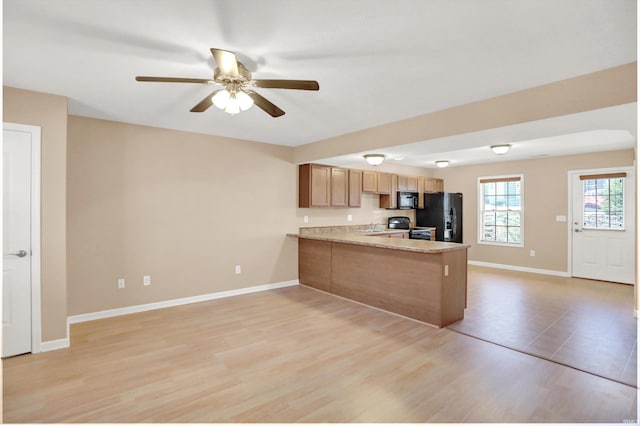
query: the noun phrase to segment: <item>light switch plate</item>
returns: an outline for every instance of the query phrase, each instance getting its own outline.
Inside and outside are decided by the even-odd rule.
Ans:
[[[151,280],[149,275],[145,275],[144,277],[143,275],[143,285],[146,286],[150,286],[151,284]]]
[[[565,222],[567,221],[567,217],[564,215],[557,215],[556,217],[556,221],[559,222]]]

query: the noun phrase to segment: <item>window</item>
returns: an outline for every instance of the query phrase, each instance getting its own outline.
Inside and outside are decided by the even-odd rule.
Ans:
[[[506,176],[479,178],[479,233],[478,242],[482,243],[523,247],[523,195],[522,186],[523,178],[522,174],[514,176]]]
[[[609,173],[611,174],[588,175],[579,176],[582,183],[583,228],[588,229],[616,229],[623,230],[625,226],[624,219],[624,190],[626,173]]]

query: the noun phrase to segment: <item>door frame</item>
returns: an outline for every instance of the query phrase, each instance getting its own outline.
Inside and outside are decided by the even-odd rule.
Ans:
[[[573,277],[573,228],[572,224],[573,220],[573,179],[576,175],[588,173],[592,174],[607,173],[619,171],[623,171],[633,176],[634,182],[636,182],[635,170],[635,166],[623,166],[619,167],[597,168],[591,169],[569,170],[567,173],[567,194],[568,200],[567,233],[568,242],[567,247],[567,270],[570,277]],[[637,223],[636,219],[637,213],[636,208],[638,200],[635,200],[632,206],[634,215],[632,219],[634,224],[634,229],[637,234]],[[635,258],[637,258],[638,254],[638,248],[634,242]],[[637,187],[634,192],[634,197],[638,198]],[[635,282],[634,287],[639,283]],[[635,276],[638,276],[636,271]],[[627,201],[625,199],[625,206]]]
[[[41,349],[41,127],[7,122],[3,122],[3,130],[26,132],[31,134],[31,353],[39,353]],[[3,164],[2,151],[0,149],[0,183],[3,177],[2,168]],[[3,231],[3,208],[0,212],[0,236]],[[4,204],[3,186],[0,185],[0,192]],[[3,142],[0,138],[0,147]],[[0,277],[0,283],[2,283],[2,277]]]

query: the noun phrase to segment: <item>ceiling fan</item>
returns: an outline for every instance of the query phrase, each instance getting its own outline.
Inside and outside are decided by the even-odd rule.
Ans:
[[[250,88],[254,87],[263,88],[275,88],[305,90],[319,90],[318,81],[310,80],[252,79],[251,73],[242,63],[238,61],[234,53],[226,50],[211,48],[210,50],[217,64],[212,79],[136,76],[136,81],[147,82],[194,83],[225,86],[224,88],[216,90],[207,96],[189,111],[194,112],[202,112],[209,108],[212,104],[230,114],[236,114],[242,110],[246,110],[254,104],[272,116],[277,117],[284,115],[284,111]]]

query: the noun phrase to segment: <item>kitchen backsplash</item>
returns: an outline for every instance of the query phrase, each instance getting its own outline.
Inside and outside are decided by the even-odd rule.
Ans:
[[[319,227],[368,225],[375,224],[386,226],[388,217],[395,216],[405,216],[409,217],[412,224],[415,224],[415,210],[388,210],[379,208],[379,195],[363,193],[362,195],[360,208],[297,208],[297,228],[304,227]],[[309,222],[304,222],[304,216],[307,216]],[[347,220],[349,215],[351,215],[351,221]]]

